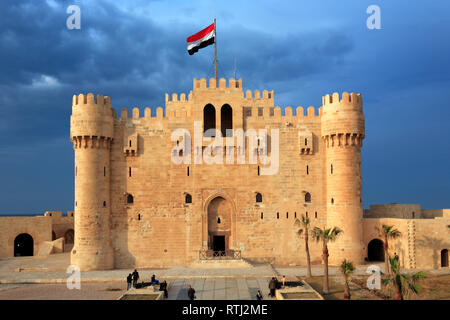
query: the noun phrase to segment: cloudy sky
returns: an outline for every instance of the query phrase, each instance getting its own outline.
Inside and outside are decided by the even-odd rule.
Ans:
[[[444,0],[424,1],[346,0],[294,1],[242,0],[191,1],[109,0],[90,1],[40,0],[2,0],[0,33],[0,215],[37,214],[47,210],[72,210],[74,185],[73,172],[73,148],[68,136],[72,94],[92,92],[111,96],[113,106],[118,110],[122,108],[164,106],[164,92],[190,92],[193,78],[213,77],[213,46],[189,57],[186,50],[186,37],[209,25],[216,15],[218,32],[219,76],[243,78],[244,89],[275,90],[275,104],[283,108],[287,106],[320,106],[322,95],[338,91],[359,92],[363,94],[366,131],[362,157],[364,206],[383,203],[419,203],[425,208],[450,208],[450,3]],[[377,4],[381,10],[381,30],[369,30],[366,25],[368,5]],[[67,7],[74,4],[81,8],[81,30],[67,30]]]

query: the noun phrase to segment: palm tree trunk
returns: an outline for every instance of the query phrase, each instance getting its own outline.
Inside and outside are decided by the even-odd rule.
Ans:
[[[388,238],[389,237],[385,236],[384,248],[385,260],[385,272],[386,274],[390,274],[389,262],[388,247]]]
[[[400,282],[396,281],[395,284],[395,289],[396,293],[395,296],[395,300],[404,300],[403,297],[402,291],[402,287]]]
[[[324,241],[323,244],[323,255],[324,269],[323,288],[323,292],[326,294],[330,293],[329,292],[328,272],[328,250],[326,241]]]
[[[311,269],[310,256],[308,241],[308,230],[306,230],[305,237],[305,246],[307,261],[307,276],[308,278],[312,277]]]
[[[344,294],[344,299],[346,300],[350,300],[351,298],[350,290],[347,278],[345,281]]]

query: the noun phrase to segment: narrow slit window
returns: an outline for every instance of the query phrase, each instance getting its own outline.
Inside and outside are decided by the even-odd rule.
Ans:
[[[297,215],[295,211],[294,214],[294,218],[297,218]]]
[[[138,221],[142,220],[141,219],[141,214],[138,214]]]
[[[333,173],[333,165],[331,163],[331,166],[330,171],[332,175]]]
[[[277,219],[279,219],[279,212],[277,212]]]
[[[286,212],[286,218],[290,217],[289,216],[289,214],[290,213]]]
[[[132,146],[132,142],[133,141],[129,140],[129,145],[130,149]]]
[[[315,212],[315,219],[317,219],[317,212]]]
[[[260,217],[260,219],[263,219],[263,214],[264,216],[263,212],[261,212]]]
[[[306,218],[308,218],[308,212],[306,212]]]
[[[218,217],[217,222],[219,225],[221,222],[221,221],[220,217]]]
[[[309,145],[308,144],[307,138],[305,138],[305,146]]]
[[[187,168],[187,175],[188,177],[190,173],[189,170],[189,165]]]
[[[307,164],[306,169],[307,175],[309,175],[309,167]]]
[[[131,167],[129,167],[129,177],[131,177]]]
[[[260,176],[260,166],[258,166],[257,171],[258,176]]]
[[[106,176],[106,167],[104,167],[104,176]]]
[[[334,198],[331,198],[331,204],[334,204]]]
[[[106,207],[106,201],[103,202],[103,207]]]

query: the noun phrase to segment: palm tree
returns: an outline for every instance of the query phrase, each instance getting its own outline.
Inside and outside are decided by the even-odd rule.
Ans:
[[[343,231],[336,227],[331,228],[327,229],[326,228],[322,229],[318,227],[314,227],[312,233],[313,237],[317,242],[322,241],[323,247],[323,254],[324,270],[323,289],[324,294],[329,294],[328,267],[328,249],[327,245],[329,241],[331,242],[335,240]]]
[[[390,226],[386,225],[383,224],[381,229],[377,227],[375,227],[379,235],[379,236],[384,238],[384,243],[385,263],[385,270],[386,274],[390,274],[389,265],[389,259],[390,257],[388,251],[389,247],[388,244],[388,240],[391,239],[395,239],[400,237],[401,236],[401,232],[399,230],[394,228],[394,226]]]
[[[350,300],[351,296],[349,285],[350,275],[355,269],[352,263],[353,262],[348,261],[345,259],[341,264],[340,269],[345,281],[344,294],[344,299],[346,300]]]
[[[405,294],[412,293],[416,294],[420,291],[421,287],[417,282],[418,280],[423,279],[427,276],[425,272],[418,272],[412,275],[406,274],[401,274],[399,258],[396,254],[393,258],[389,257],[389,260],[392,272],[392,275],[388,278],[382,280],[384,285],[393,284],[395,288],[395,300],[403,300]]]
[[[301,221],[298,219],[295,220],[294,226],[296,227],[300,227],[300,228],[297,232],[299,235],[304,234],[305,246],[306,255],[307,261],[307,276],[309,279],[312,275],[311,270],[310,256],[309,247],[309,231],[310,219],[302,214]]]

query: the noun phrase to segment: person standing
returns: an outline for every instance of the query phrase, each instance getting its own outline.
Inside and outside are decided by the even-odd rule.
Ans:
[[[127,277],[127,292],[131,287],[132,279],[132,275],[130,272],[129,275]]]
[[[133,279],[133,287],[136,287],[137,282],[139,279],[139,274],[136,269],[135,269],[132,275]]]
[[[188,287],[188,296],[190,300],[194,300],[195,298],[195,292],[194,288],[190,287],[192,286],[190,284]]]
[[[270,281],[269,283],[270,295],[273,297],[275,297],[276,283],[274,276]]]
[[[284,274],[281,281],[282,283],[282,288],[286,287],[285,286],[286,280],[286,278]]]
[[[263,300],[263,297],[261,292],[260,291],[259,289],[256,296],[257,300]]]

